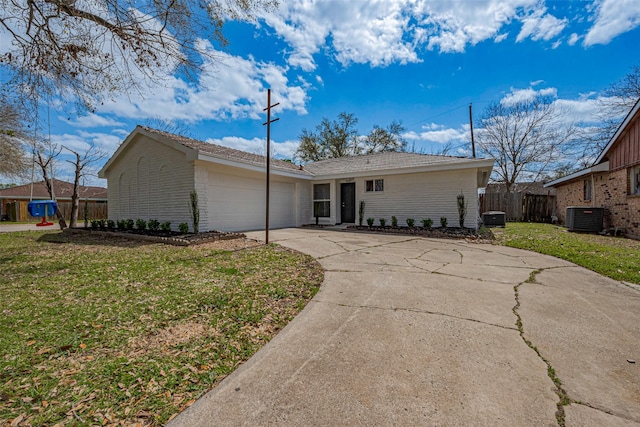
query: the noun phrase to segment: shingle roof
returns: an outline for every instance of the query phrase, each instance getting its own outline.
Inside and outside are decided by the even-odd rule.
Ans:
[[[469,163],[479,160],[466,158],[437,155],[431,155],[401,152],[383,152],[373,154],[347,157],[323,160],[305,165],[304,168],[316,175],[333,175],[374,171],[389,170],[440,165],[448,165]]]
[[[203,154],[247,164],[264,167],[266,164],[266,157],[261,155],[251,153],[222,146],[158,130],[141,126],[141,128],[147,131],[170,139],[189,148],[193,149]],[[272,169],[303,175],[310,176],[310,173],[294,163],[289,162],[272,158],[270,164]]]
[[[0,197],[5,198],[27,198],[32,197],[35,199],[49,199],[50,197],[46,187],[44,181],[41,181],[33,183],[33,195],[31,192],[31,184],[27,184],[4,189],[0,189]],[[107,189],[102,187],[86,186],[79,186],[78,190],[80,199],[107,199]],[[73,192],[73,184],[65,181],[54,179],[54,194],[56,198],[70,199]]]

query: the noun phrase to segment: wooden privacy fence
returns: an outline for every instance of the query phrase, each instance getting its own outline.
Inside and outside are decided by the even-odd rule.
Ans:
[[[35,218],[30,215],[27,208],[29,201],[14,201],[6,204],[6,213],[10,221],[19,222],[35,222],[40,220],[42,218]],[[108,214],[107,203],[102,203],[88,202],[88,220],[97,219],[106,219]],[[66,220],[70,220],[71,208],[71,201],[57,202],[59,211],[61,212]],[[85,206],[84,201],[80,201],[78,213],[78,222],[80,223],[84,221],[84,212]]]
[[[492,192],[480,195],[480,212],[495,211],[500,211],[505,212],[506,220],[511,221],[536,222],[552,222],[552,217],[555,213],[556,195],[550,195],[529,194],[517,193]]]

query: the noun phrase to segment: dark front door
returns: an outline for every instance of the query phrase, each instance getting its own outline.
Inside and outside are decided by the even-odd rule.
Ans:
[[[341,183],[341,222],[346,223],[355,223],[355,183]]]

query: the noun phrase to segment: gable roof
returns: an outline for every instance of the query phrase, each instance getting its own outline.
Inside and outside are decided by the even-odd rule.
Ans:
[[[28,199],[32,197],[35,199],[47,199],[51,198],[43,181],[33,183],[33,195],[31,191],[31,183],[3,189],[0,189],[0,198]],[[102,187],[90,186],[79,186],[78,191],[80,199],[107,200],[107,189]],[[53,188],[56,199],[70,199],[73,193],[73,184],[65,181],[53,179]]]
[[[605,172],[609,170],[609,162],[607,161],[578,171],[560,178],[551,181],[544,184],[544,188],[553,187],[560,184],[584,177],[588,176],[595,173]]]
[[[134,130],[123,142],[99,172],[99,177],[104,177],[104,172],[110,167],[113,162],[126,148],[137,135],[142,134],[180,150],[191,155],[191,159],[197,159],[231,164],[235,166],[262,169],[266,168],[266,156],[259,155],[198,140],[138,125]],[[270,167],[277,173],[311,177],[311,174],[296,164],[289,162],[271,158]]]
[[[397,173],[403,173],[472,168],[481,168],[491,172],[494,163],[493,159],[473,159],[458,157],[399,152],[383,152],[372,154],[329,159],[303,165],[298,165],[283,160],[271,159],[270,164],[273,172],[308,179],[315,178],[323,179],[372,175],[387,175]],[[264,156],[222,146],[138,125],[134,130],[123,142],[99,172],[99,177],[104,177],[105,172],[136,136],[142,134],[186,153],[191,161],[196,159],[256,170],[264,170],[266,165],[266,157]]]
[[[475,159],[447,156],[400,152],[382,152],[371,154],[329,159],[307,164],[303,167],[318,177],[334,178],[373,175],[371,174],[381,175],[399,173],[421,172],[431,170],[458,169],[478,167],[492,168],[494,163],[493,159]]]
[[[607,144],[598,157],[594,163],[595,164],[602,162],[608,152],[612,147],[620,136],[624,131],[628,124],[632,121],[635,116],[640,110],[640,97],[636,102],[634,106],[629,112]]]

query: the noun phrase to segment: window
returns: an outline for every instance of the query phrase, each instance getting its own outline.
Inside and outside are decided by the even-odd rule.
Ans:
[[[330,217],[330,184],[314,184],[314,211],[312,215],[320,217]]]
[[[583,181],[584,185],[583,184],[584,192],[584,200],[591,200],[592,196],[592,183],[591,178],[589,178]]]
[[[638,165],[630,169],[630,189],[629,193],[631,194],[640,195],[640,165]]]
[[[366,192],[379,192],[384,191],[384,180],[382,179],[378,179],[374,180],[368,180],[365,182]]]

